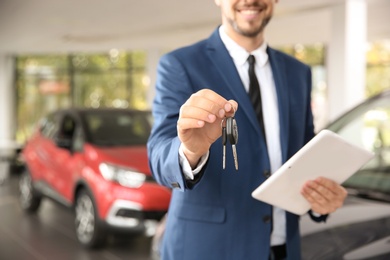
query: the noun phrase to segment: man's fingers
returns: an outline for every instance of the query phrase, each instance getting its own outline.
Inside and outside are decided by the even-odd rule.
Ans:
[[[315,178],[314,183],[318,185],[317,186],[320,193],[324,196],[333,201],[334,199],[337,203],[340,200],[344,201],[345,197],[347,196],[347,192],[344,187],[343,187],[337,183],[329,179],[322,177],[320,177],[316,179]]]
[[[210,113],[215,115],[221,118],[225,117],[227,115],[229,116],[234,115],[235,111],[237,111],[238,105],[236,101],[232,100],[227,101],[226,99],[215,92],[211,90],[207,89],[203,89],[195,93],[194,93],[186,103],[187,105],[191,106],[195,106],[203,109]]]
[[[184,131],[190,129],[196,128],[200,128],[204,126],[205,122],[204,121],[190,118],[183,118],[179,120],[178,121],[177,123],[178,131]]]
[[[203,110],[208,113],[221,116],[221,110],[223,110],[223,106],[209,98],[210,97],[205,97],[201,96],[196,93],[190,97],[190,98],[184,105],[188,107],[195,107]],[[223,112],[222,116],[224,116],[224,110]]]
[[[319,213],[324,214],[330,213],[341,207],[345,198],[347,194],[346,190],[340,185],[328,179],[320,177],[313,181],[306,182],[302,190],[302,194],[309,202],[312,206],[313,210]]]
[[[234,100],[230,100],[228,101],[231,106],[229,109],[229,106],[225,104],[225,109],[227,113],[227,116],[234,116],[234,115],[238,109],[238,103]]]
[[[183,120],[184,119],[189,120],[191,119],[195,121],[202,121],[212,123],[216,120],[216,115],[213,114],[199,107],[189,105],[186,103],[180,108],[180,112],[179,121]]]

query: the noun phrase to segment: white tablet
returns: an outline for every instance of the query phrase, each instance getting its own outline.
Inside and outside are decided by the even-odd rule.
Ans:
[[[259,200],[299,215],[303,215],[310,209],[310,205],[306,199],[301,195],[300,191],[306,181],[322,176],[333,180],[340,184],[350,177],[372,158],[374,154],[346,141],[338,135],[328,130],[323,130],[294,155],[263,183],[252,192],[252,197]]]

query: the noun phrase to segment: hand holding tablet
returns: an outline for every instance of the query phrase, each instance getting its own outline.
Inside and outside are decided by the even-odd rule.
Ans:
[[[357,146],[348,142],[336,134],[328,130],[323,130],[318,134],[300,150],[294,155],[263,183],[256,189],[252,193],[252,197],[259,200],[286,210],[299,215],[305,214],[311,207],[310,203],[305,199],[301,193],[301,189],[306,181],[315,179],[319,177],[324,177],[334,181],[340,184],[350,177],[372,158],[374,154]]]

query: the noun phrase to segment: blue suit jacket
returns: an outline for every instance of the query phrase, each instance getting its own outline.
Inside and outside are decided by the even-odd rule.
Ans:
[[[251,198],[251,192],[263,182],[270,170],[269,159],[256,116],[232,59],[220,38],[217,29],[210,37],[191,46],[182,48],[165,55],[160,60],[156,85],[156,94],[153,106],[154,124],[148,144],[148,150],[150,167],[155,178],[160,184],[170,187],[173,191],[163,245],[163,259],[195,260],[218,259],[244,260],[259,259],[268,259],[270,244],[272,206]],[[209,88],[226,98],[237,100],[239,108],[235,115],[239,134],[237,148],[239,167],[238,173],[235,169],[230,145],[227,146],[226,170],[222,170],[222,147],[221,140],[217,140],[211,147],[209,160],[203,172],[196,182],[189,182],[184,179],[179,162],[178,150],[180,142],[177,136],[176,125],[181,105],[194,93],[204,88]],[[310,68],[293,58],[268,47],[268,52],[276,88],[280,118],[280,135],[283,163],[314,136],[314,130],[310,103],[311,85],[311,73]],[[287,247],[289,259],[300,259],[300,252],[298,216],[287,213]]]

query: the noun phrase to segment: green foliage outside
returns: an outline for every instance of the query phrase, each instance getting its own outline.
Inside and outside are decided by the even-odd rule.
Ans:
[[[125,52],[113,50],[108,53],[93,54],[87,53],[48,55],[26,55],[17,57],[16,67],[17,75],[16,81],[17,103],[17,141],[24,142],[31,134],[37,121],[48,112],[61,108],[72,106],[81,107],[125,107],[143,109],[148,109],[147,96],[150,81],[146,72],[146,61],[147,55],[145,51]],[[367,98],[386,89],[390,89],[390,44],[386,42],[372,43],[367,53],[367,63],[366,90]],[[297,45],[291,46],[284,46],[278,49],[299,59],[313,68],[313,96],[326,96],[326,77],[325,62],[326,50],[325,46],[319,44],[310,46]]]
[[[71,106],[78,107],[124,107],[142,109],[148,109],[146,95],[149,88],[145,66],[146,62],[146,53],[141,51],[128,53],[114,50],[108,53],[98,54],[86,54],[82,53],[67,55],[29,55],[17,57],[16,67],[17,77],[16,81],[17,103],[17,132],[16,137],[17,141],[24,142],[33,132],[37,121],[44,115],[59,108],[63,108]]]

